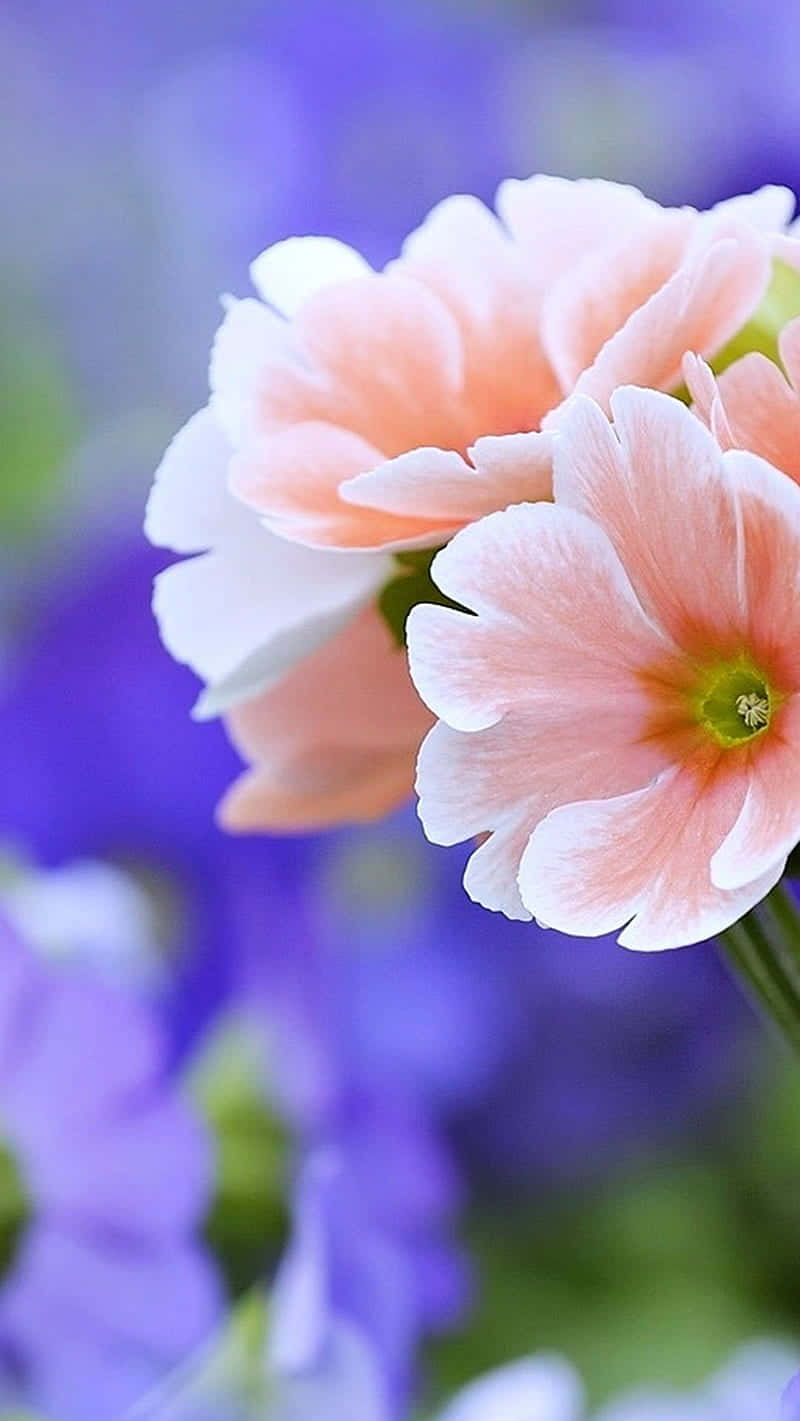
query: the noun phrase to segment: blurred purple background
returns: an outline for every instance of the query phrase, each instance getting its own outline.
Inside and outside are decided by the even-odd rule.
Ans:
[[[770,1068],[746,1010],[707,946],[652,961],[489,917],[460,891],[461,854],[431,850],[409,810],[382,827],[305,840],[227,839],[213,826],[213,806],[237,764],[220,727],[190,722],[194,680],[163,653],[149,612],[150,580],[161,563],[140,537],[142,510],[151,474],[167,438],[205,397],[207,354],[224,291],[246,294],[249,259],[289,233],[332,232],[383,263],[440,196],[466,190],[490,201],[500,178],[539,170],[633,181],[662,201],[703,205],[766,181],[800,184],[800,9],[790,0],[763,6],[719,0],[542,4],[396,0],[201,0],[197,2],[6,0],[0,11],[0,118],[5,136],[5,215],[0,232],[0,298],[7,337],[0,370],[0,510],[3,559],[0,629],[0,832],[14,904],[81,974],[110,973],[159,1022],[172,1072],[196,1063],[224,1018],[255,1022],[260,1103],[290,1135],[302,1193],[325,1151],[337,1150],[346,1183],[324,1208],[337,1242],[336,1307],[368,1314],[397,1399],[412,1386],[418,1338],[461,1317],[480,1286],[454,1237],[459,1212],[480,1201],[546,1201],[660,1151],[709,1158],[729,1132],[749,1074]],[[124,872],[144,915],[123,953],[119,913],[86,879],[46,900],[19,893],[23,865],[62,871],[77,860]],[[753,1318],[745,1305],[715,1341],[735,1340]],[[390,1252],[397,1280],[386,1297],[382,1269]],[[354,1231],[346,1190],[355,1189],[362,1210]]]

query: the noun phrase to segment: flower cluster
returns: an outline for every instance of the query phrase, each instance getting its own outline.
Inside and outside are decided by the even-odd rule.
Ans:
[[[191,1078],[210,1075],[215,1100],[200,1092],[218,1146],[209,1239],[230,1280],[251,1282],[276,1260],[284,1228],[282,1195],[296,1166],[297,1241],[283,1275],[297,1281],[279,1295],[290,1302],[301,1280],[324,1270],[338,1317],[367,1319],[393,1414],[404,1414],[410,1388],[425,1387],[420,1344],[451,1327],[476,1292],[454,1234],[462,1203],[492,1179],[507,1194],[590,1177],[598,1181],[631,1152],[709,1122],[745,1063],[744,1013],[712,952],[702,951],[643,962],[604,939],[566,953],[562,936],[479,912],[458,889],[463,850],[433,854],[421,839],[412,811],[372,825],[303,840],[233,838],[212,828],[211,806],[236,764],[217,723],[198,727],[203,775],[184,725],[192,678],[164,659],[145,596],[157,559],[147,547],[118,540],[100,557],[83,543],[80,573],[53,580],[12,669],[0,718],[1,833],[9,845],[61,867],[5,876],[4,904],[24,935],[58,958],[66,977],[79,970],[126,983],[156,1007],[171,1036],[173,1065],[190,1058]],[[267,1046],[266,1062],[248,1060],[249,1089],[230,1089],[242,1013]],[[294,1352],[294,1373],[311,1387],[325,1354],[323,1329],[307,1329]],[[100,1346],[91,1353],[96,1406],[110,1408],[107,1369]],[[112,686],[121,688],[113,719],[103,713]],[[104,765],[102,784],[93,769],[100,746]],[[32,772],[48,794],[30,793]],[[115,1233],[109,1261],[125,1247]],[[109,610],[108,621],[97,625],[98,604]]]
[[[800,495],[797,488],[800,242],[791,231],[792,195],[772,187],[704,211],[662,208],[630,187],[538,177],[501,185],[496,215],[466,196],[442,202],[382,273],[333,239],[291,239],[267,250],[251,268],[260,299],[230,300],[211,358],[211,402],[174,440],[157,475],[146,518],[151,539],[193,556],[157,579],[155,605],[165,643],[208,682],[196,714],[222,714],[251,767],[224,797],[220,816],[231,829],[312,827],[379,816],[409,795],[418,747],[420,812],[428,837],[443,844],[480,837],[464,878],[469,894],[486,907],[585,936],[621,929],[627,946],[662,949],[700,940],[731,926],[775,885],[800,834],[800,749],[795,572],[800,563]]]
[[[313,1378],[298,1376],[284,1352],[275,1324],[266,1327],[264,1300],[254,1295],[223,1338],[156,1391],[136,1416],[148,1421],[292,1421],[389,1421],[373,1356],[358,1331],[339,1329],[332,1335],[325,1362]],[[590,1416],[592,1421],[777,1421],[780,1393],[797,1351],[779,1342],[757,1340],[744,1345],[706,1382],[690,1392],[651,1386],[624,1393]],[[430,1421],[541,1421],[590,1421],[582,1379],[563,1357],[556,1354],[540,1353],[519,1358],[471,1381],[448,1400]],[[795,1383],[786,1390],[785,1421],[795,1421]]]

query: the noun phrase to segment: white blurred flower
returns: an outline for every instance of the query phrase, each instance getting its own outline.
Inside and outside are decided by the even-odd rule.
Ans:
[[[111,980],[142,989],[152,988],[164,977],[164,963],[158,948],[158,912],[154,899],[134,877],[111,863],[85,859],[51,870],[29,869],[10,873],[0,896],[0,906],[22,937],[48,957],[64,961],[79,961]]]

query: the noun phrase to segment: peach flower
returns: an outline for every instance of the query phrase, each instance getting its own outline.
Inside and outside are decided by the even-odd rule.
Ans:
[[[406,660],[374,608],[383,588],[398,576],[397,549],[436,549],[467,523],[515,502],[550,497],[552,435],[539,427],[577,384],[603,400],[621,377],[671,387],[680,381],[680,359],[688,347],[710,356],[738,330],[761,299],[793,200],[783,189],[769,188],[706,212],[662,209],[630,187],[541,177],[504,183],[497,200],[502,222],[473,198],[454,197],[441,204],[406,242],[402,257],[379,275],[354,250],[328,238],[291,239],[267,250],[251,268],[261,299],[230,300],[211,356],[211,401],[174,440],[157,474],[145,525],[152,541],[195,556],[160,575],[154,605],[167,647],[208,683],[196,713],[227,715],[235,740],[254,768],[224,802],[223,817],[229,828],[308,827],[381,814],[411,793],[415,749],[431,720],[408,684]]]
[[[766,459],[800,484],[800,319],[793,319],[783,328],[778,339],[778,351],[783,369],[763,354],[755,352],[747,354],[730,366],[716,379],[707,364],[692,353],[685,355],[684,376],[698,413],[715,435],[722,448],[748,449]]]
[[[542,176],[501,184],[497,201],[500,220],[473,197],[458,196],[441,203],[406,241],[401,258],[376,274],[353,249],[326,238],[291,239],[267,250],[251,267],[261,300],[233,302],[217,338],[211,374],[213,408],[236,451],[230,470],[231,489],[283,536],[311,545],[350,548],[438,546],[460,527],[515,500],[548,497],[550,468],[547,442],[528,440],[524,465],[511,444],[495,445],[488,470],[471,452],[483,435],[530,434],[575,389],[602,401],[623,381],[669,390],[681,384],[681,359],[687,348],[712,356],[740,329],[766,292],[772,252],[795,205],[787,189],[769,188],[721,204],[710,212],[662,208],[632,188],[597,180],[575,182]]]
[[[429,838],[444,844],[489,832],[467,865],[466,888],[483,905],[580,935],[599,935],[627,924],[619,941],[639,950],[675,947],[709,937],[735,922],[777,882],[800,829],[800,488],[753,453],[721,450],[702,425],[680,402],[655,392],[625,387],[611,397],[612,424],[594,401],[577,396],[564,413],[554,466],[555,503],[511,507],[459,533],[433,564],[434,579],[449,596],[475,613],[421,605],[410,614],[409,647],[412,673],[422,698],[441,719],[422,746],[418,771],[420,813]]]
[[[313,827],[383,814],[412,793],[415,753],[432,719],[412,688],[405,661],[372,603],[393,570],[391,557],[384,553],[343,554],[302,548],[271,533],[226,488],[231,449],[209,409],[194,416],[167,450],[149,500],[146,527],[151,540],[193,555],[157,577],[153,602],[165,643],[179,661],[187,661],[209,684],[195,711],[200,717],[226,710],[232,738],[254,765],[230,790],[221,807],[222,822],[231,829]]]

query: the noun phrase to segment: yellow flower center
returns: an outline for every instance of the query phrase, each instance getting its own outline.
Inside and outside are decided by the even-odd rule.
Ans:
[[[744,657],[734,662],[714,665],[701,674],[697,688],[692,698],[693,711],[700,723],[719,744],[728,747],[738,746],[762,734],[768,729],[778,698],[763,674]]]

